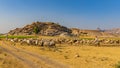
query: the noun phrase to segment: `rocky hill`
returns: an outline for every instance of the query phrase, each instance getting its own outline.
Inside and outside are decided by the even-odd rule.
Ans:
[[[116,35],[120,35],[120,28],[112,28],[114,29],[105,30],[106,32],[112,34]]]
[[[116,29],[106,30],[102,30],[98,29],[94,30],[84,29],[72,28],[68,28],[64,26],[57,24],[59,23],[49,22],[34,22],[31,24],[27,25],[22,28],[17,28],[13,30],[11,30],[7,33],[10,35],[36,35],[34,34],[45,36],[54,36],[58,35],[62,36],[60,35],[64,36],[62,35],[69,36],[67,35],[72,36],[70,35],[77,36],[81,36],[79,35],[88,36],[94,36],[109,37],[115,37],[120,35],[120,29]]]
[[[35,31],[36,28],[38,32],[37,33],[37,34],[42,35],[52,36],[59,35],[63,33],[66,33],[71,34],[71,30],[64,26],[62,26],[56,23],[50,22],[33,22],[32,24],[24,26],[23,28],[17,28],[13,30],[12,30],[7,34],[14,35],[31,35],[35,34],[34,30]]]

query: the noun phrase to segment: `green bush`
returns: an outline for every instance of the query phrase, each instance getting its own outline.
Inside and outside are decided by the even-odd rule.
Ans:
[[[39,28],[38,27],[34,27],[34,33],[37,34],[39,33]]]
[[[115,68],[120,68],[120,61],[118,61],[118,62],[115,66]]]

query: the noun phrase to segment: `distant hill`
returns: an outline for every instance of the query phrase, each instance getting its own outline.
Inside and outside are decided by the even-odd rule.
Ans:
[[[103,30],[97,30],[99,29],[94,30],[86,29],[81,29],[71,28],[72,32],[72,34],[80,36],[80,35],[87,36],[93,36],[106,37],[115,37],[116,35],[109,33]]]
[[[119,36],[120,34],[120,28],[115,28],[111,29],[105,30],[105,32],[116,35],[117,36]]]

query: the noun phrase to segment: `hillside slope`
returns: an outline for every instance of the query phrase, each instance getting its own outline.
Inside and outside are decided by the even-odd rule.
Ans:
[[[79,36],[93,36],[106,37],[115,37],[117,35],[107,32],[108,31],[96,30],[84,29],[71,28],[72,32],[72,34]]]
[[[120,28],[112,28],[114,29],[109,29],[105,31],[108,33],[113,34],[119,36],[120,34]]]
[[[67,33],[70,34],[71,32],[71,30],[64,26],[62,26],[58,24],[51,22],[33,22],[32,24],[28,25],[24,26],[26,27],[21,28],[17,28],[13,30],[12,30],[7,34],[14,35],[31,35],[35,34],[34,30],[35,30],[36,27],[38,29],[38,33],[36,34],[43,35],[52,36],[59,35],[63,33]]]
[[[38,32],[37,33],[39,35],[46,36],[50,36],[63,35],[61,34],[65,35],[64,34],[68,35],[79,36],[93,36],[108,37],[118,37],[120,34],[120,29],[116,29],[106,30],[102,31],[104,30],[99,30],[95,29],[97,30],[84,29],[72,28],[68,28],[66,27],[53,22],[34,22],[31,24],[27,25],[22,28],[17,28],[13,30],[11,30],[7,33],[10,35],[33,35],[37,34],[35,33],[35,29],[36,27]]]

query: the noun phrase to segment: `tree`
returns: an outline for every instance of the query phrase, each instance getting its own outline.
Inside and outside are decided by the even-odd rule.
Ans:
[[[37,34],[39,33],[39,28],[38,27],[34,27],[34,33]]]

